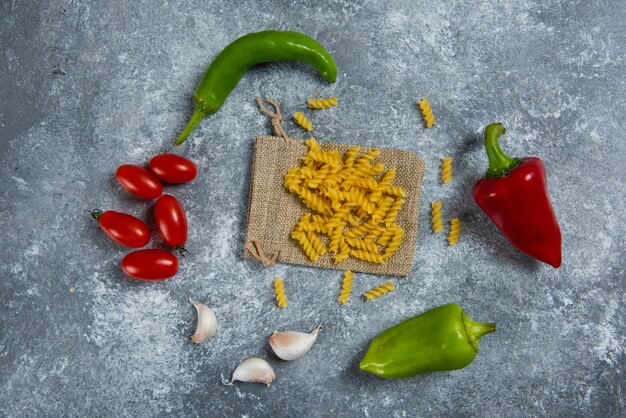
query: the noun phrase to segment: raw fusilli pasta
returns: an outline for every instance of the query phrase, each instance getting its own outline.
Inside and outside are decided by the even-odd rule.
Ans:
[[[288,306],[288,302],[286,298],[285,290],[283,281],[281,278],[277,277],[274,280],[275,293],[276,303],[277,301],[277,306],[281,308],[284,308]]]
[[[395,253],[401,244],[404,237],[404,230],[396,226],[395,232],[388,245],[387,246],[383,255],[383,259],[386,261]]]
[[[342,288],[338,299],[342,304],[347,304],[349,297],[351,293],[353,280],[353,272],[349,270],[344,272],[344,276],[342,284]]]
[[[390,281],[383,284],[364,293],[363,295],[366,301],[370,301],[374,299],[378,298],[385,294],[397,290],[391,281]]]
[[[350,255],[350,248],[347,243],[344,240],[340,242],[339,249],[340,249],[338,254],[336,254],[333,258],[333,262],[334,260],[335,264],[339,263],[347,259]]]
[[[338,98],[336,97],[329,97],[331,98],[319,99],[307,99],[307,103],[309,108],[316,109],[323,109],[335,106],[339,105],[338,104]]]
[[[363,250],[356,249],[352,249],[349,254],[354,257],[366,261],[378,264],[381,264],[385,262],[384,258],[378,253],[370,252]]]
[[[328,252],[335,263],[342,262],[350,256],[373,263],[383,263],[392,256],[401,244],[405,232],[396,223],[396,219],[405,201],[406,190],[392,184],[396,176],[396,169],[391,169],[385,172],[384,164],[375,161],[381,150],[373,149],[359,156],[360,147],[352,147],[342,156],[335,150],[323,152],[314,137],[306,141],[309,151],[302,159],[302,166],[290,169],[285,176],[285,187],[292,193],[296,194],[311,211],[300,219],[291,235],[300,245],[308,258],[313,262]],[[323,242],[322,235],[326,236]]]
[[[399,196],[393,203],[390,208],[384,220],[385,225],[389,227],[393,225],[395,222],[399,212],[403,206],[405,202],[405,198]]]
[[[443,227],[442,216],[442,201],[435,201],[431,203],[432,213],[432,224],[433,232],[437,234],[441,232]]]
[[[442,160],[441,171],[441,178],[443,183],[446,184],[450,183],[452,180],[452,167],[453,157],[445,157],[440,160]]]
[[[431,106],[429,102],[426,98],[423,98],[418,101],[418,105],[421,111],[425,121],[427,128],[431,128],[436,123]]]
[[[295,112],[293,117],[297,124],[307,131],[312,131],[313,127],[311,121],[301,112]]]
[[[460,220],[457,218],[453,218],[450,223],[450,229],[448,238],[448,242],[450,246],[451,246],[455,245],[458,241],[460,233]]]
[[[293,231],[291,234],[292,238],[298,241],[303,250],[309,259],[313,262],[317,261],[320,255],[320,254],[316,252],[312,244],[307,237],[307,233],[300,231]]]

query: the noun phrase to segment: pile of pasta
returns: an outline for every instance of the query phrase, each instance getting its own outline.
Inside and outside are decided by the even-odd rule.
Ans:
[[[402,243],[405,232],[396,222],[397,217],[405,202],[406,189],[392,184],[396,176],[396,170],[392,168],[386,171],[383,163],[373,163],[381,152],[376,148],[359,156],[360,147],[352,147],[341,157],[338,151],[322,151],[314,137],[306,141],[308,152],[303,158],[301,166],[292,168],[286,173],[284,185],[290,193],[296,194],[311,212],[306,213],[299,221],[291,235],[300,245],[309,259],[314,263],[323,255],[328,253],[336,264],[352,257],[378,264],[384,263],[393,256]]]

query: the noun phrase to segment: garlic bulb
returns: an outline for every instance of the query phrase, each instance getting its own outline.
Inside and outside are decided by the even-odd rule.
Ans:
[[[215,335],[217,328],[217,320],[214,311],[207,306],[191,299],[190,297],[190,301],[196,309],[198,317],[196,331],[191,337],[191,339],[194,343],[199,344],[210,339]]]
[[[282,359],[289,361],[297,359],[301,357],[307,353],[317,338],[318,332],[323,328],[319,326],[310,333],[305,333],[293,331],[280,332],[276,331],[273,333],[269,340],[270,345],[277,356]]]
[[[273,369],[265,360],[258,358],[249,358],[241,363],[235,370],[231,380],[231,385],[234,381],[253,382],[264,383],[269,386],[275,380],[275,374]]]

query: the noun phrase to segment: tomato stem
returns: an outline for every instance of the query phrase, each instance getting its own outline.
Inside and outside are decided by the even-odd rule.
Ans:
[[[182,246],[176,246],[175,249],[181,257],[185,257],[190,252],[183,246],[185,245],[180,245]]]
[[[89,213],[94,219],[98,220],[99,218],[103,213],[103,211],[99,209],[94,209],[90,211],[88,210],[85,211]]]

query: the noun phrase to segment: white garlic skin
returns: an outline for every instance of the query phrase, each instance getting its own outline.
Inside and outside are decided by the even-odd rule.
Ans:
[[[191,339],[194,343],[199,344],[209,340],[216,334],[217,328],[217,320],[214,311],[207,306],[203,304],[193,300],[190,297],[190,301],[196,309],[198,317],[196,331],[191,337]]]
[[[280,358],[287,361],[291,361],[299,358],[305,355],[316,341],[318,333],[323,327],[319,326],[310,333],[305,333],[293,331],[285,331],[283,332],[275,331],[272,335],[269,340],[270,345],[275,354]]]
[[[241,363],[235,370],[231,380],[231,384],[236,381],[259,383],[263,383],[269,386],[275,379],[275,374],[273,368],[265,360],[258,358],[249,358]]]

